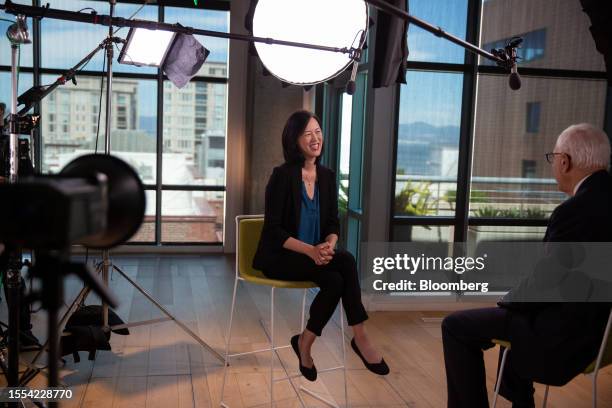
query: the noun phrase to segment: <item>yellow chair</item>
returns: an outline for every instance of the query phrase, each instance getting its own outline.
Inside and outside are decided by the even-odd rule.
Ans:
[[[304,328],[306,293],[309,288],[318,287],[314,282],[304,281],[287,281],[267,278],[262,272],[252,268],[252,263],[263,227],[264,220],[263,215],[242,215],[236,217],[236,257],[235,278],[228,332],[226,339],[225,364],[221,392],[221,407],[230,408],[223,401],[224,390],[230,358],[240,356],[269,351],[271,356],[270,375],[270,406],[273,406],[273,391],[275,381],[289,380],[302,406],[306,407],[304,400],[291,381],[291,379],[302,376],[300,374],[289,376],[285,366],[281,364],[286,376],[274,379],[273,374],[275,356],[280,359],[277,350],[292,347],[289,345],[277,346],[275,342],[274,329],[274,296],[276,288],[293,289],[303,289],[301,320],[301,332]],[[249,352],[229,354],[232,324],[238,283],[240,281],[271,287],[270,306],[270,347]],[[346,377],[346,353],[345,344],[344,321],[342,302],[340,302],[340,318],[343,361],[343,365],[325,369],[318,370],[319,373],[342,369],[344,373],[344,388],[346,405],[348,408],[348,391]],[[300,389],[315,398],[333,407],[338,407],[335,403],[306,388],[301,385]]]
[[[597,408],[597,376],[600,369],[612,363],[612,341],[611,337],[612,317],[612,308],[607,323],[597,357],[583,372],[583,374],[592,374],[592,407]],[[511,342],[495,339],[491,342],[505,348],[503,353],[492,403],[492,407],[495,408],[506,360],[507,354],[511,348]],[[545,408],[547,404],[549,385],[546,385],[543,403],[543,408]]]

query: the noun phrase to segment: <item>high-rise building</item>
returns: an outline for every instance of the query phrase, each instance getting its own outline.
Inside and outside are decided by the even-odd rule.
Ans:
[[[43,172],[58,172],[58,155],[80,149],[94,149],[99,120],[100,126],[98,145],[99,150],[104,151],[105,119],[105,89],[102,90],[102,109],[100,105],[100,79],[83,77],[78,79],[78,85],[67,84],[58,88],[44,99],[42,103],[42,110],[41,127],[43,138]],[[118,78],[113,80],[111,128],[123,131],[136,131],[138,127],[138,81]]]
[[[227,88],[225,84],[206,83],[193,81],[180,89],[174,86],[171,82],[167,81],[164,85],[164,152],[181,153],[190,153],[194,155],[198,176],[214,182],[220,178],[222,183],[222,172],[211,169],[223,167],[225,149]],[[199,74],[217,77],[226,75],[227,64],[218,62],[206,62]]]
[[[473,176],[495,177],[552,178],[549,166],[544,159],[544,153],[552,151],[557,137],[563,129],[572,124],[586,121],[602,128],[604,115],[606,92],[606,82],[578,79],[567,79],[522,77],[522,88],[517,91],[511,90],[498,76],[480,75],[478,85],[476,125],[474,155]],[[481,43],[484,49],[503,48],[512,37],[519,36],[524,39],[519,55],[518,70],[528,67],[567,70],[605,71],[603,56],[597,52],[594,41],[589,30],[590,23],[579,2],[574,0],[488,0],[483,3]],[[492,62],[480,60],[488,66]]]

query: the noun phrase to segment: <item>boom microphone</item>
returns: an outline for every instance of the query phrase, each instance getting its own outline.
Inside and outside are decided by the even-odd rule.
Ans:
[[[346,92],[348,95],[352,95],[355,93],[356,87],[356,81],[355,83],[358,66],[359,65],[358,61],[354,61],[351,74],[350,79],[347,83],[346,88]]]
[[[511,73],[509,77],[509,85],[512,90],[516,90],[520,89],[521,85],[521,81],[520,76],[517,70],[517,67],[516,62],[514,62],[511,69]]]
[[[356,88],[356,76],[358,69],[359,62],[361,61],[361,57],[365,43],[366,35],[366,31],[361,31],[358,47],[354,49],[351,58],[353,59],[353,63],[351,75],[349,80],[346,85],[346,89],[345,90],[348,95],[354,95]]]
[[[511,72],[509,78],[509,85],[512,90],[518,90],[521,86],[521,82],[520,77],[518,73],[516,61],[518,57],[517,54],[517,49],[524,40],[520,37],[513,37],[510,41],[506,47],[506,51],[508,58],[508,60],[511,64]]]

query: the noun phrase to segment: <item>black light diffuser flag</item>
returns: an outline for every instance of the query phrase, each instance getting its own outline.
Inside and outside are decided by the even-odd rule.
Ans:
[[[177,34],[176,38],[163,64],[162,69],[175,86],[181,88],[187,84],[197,73],[210,53],[210,51],[200,44],[193,35]]]
[[[584,11],[589,17],[592,23],[590,30],[595,42],[596,47],[599,52],[603,54],[607,71],[608,84],[612,86],[612,2],[604,0],[580,0]]]
[[[407,36],[408,22],[402,19],[390,15],[379,9],[376,24],[375,56],[373,74],[373,87],[376,88],[389,86],[395,83],[406,83],[406,64],[409,53],[407,43]],[[384,0],[389,4],[402,10],[408,12],[408,0]]]

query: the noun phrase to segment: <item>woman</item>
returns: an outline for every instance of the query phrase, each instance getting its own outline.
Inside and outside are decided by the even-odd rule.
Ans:
[[[384,360],[371,343],[365,331],[364,322],[368,317],[361,301],[361,293],[355,259],[348,251],[335,249],[339,231],[337,187],[333,171],[319,164],[323,146],[323,137],[319,120],[313,113],[306,111],[297,111],[290,116],[283,131],[282,141],[285,164],[274,168],[266,189],[264,226],[252,267],[262,271],[268,278],[295,281],[313,281],[321,288],[311,305],[309,320],[303,333],[291,337],[291,344],[299,360],[300,371],[309,381],[314,381],[318,375],[311,355],[311,346],[331,317],[341,298],[346,312],[348,325],[352,327],[354,335],[351,345],[369,370],[380,375],[388,375],[389,369]]]

